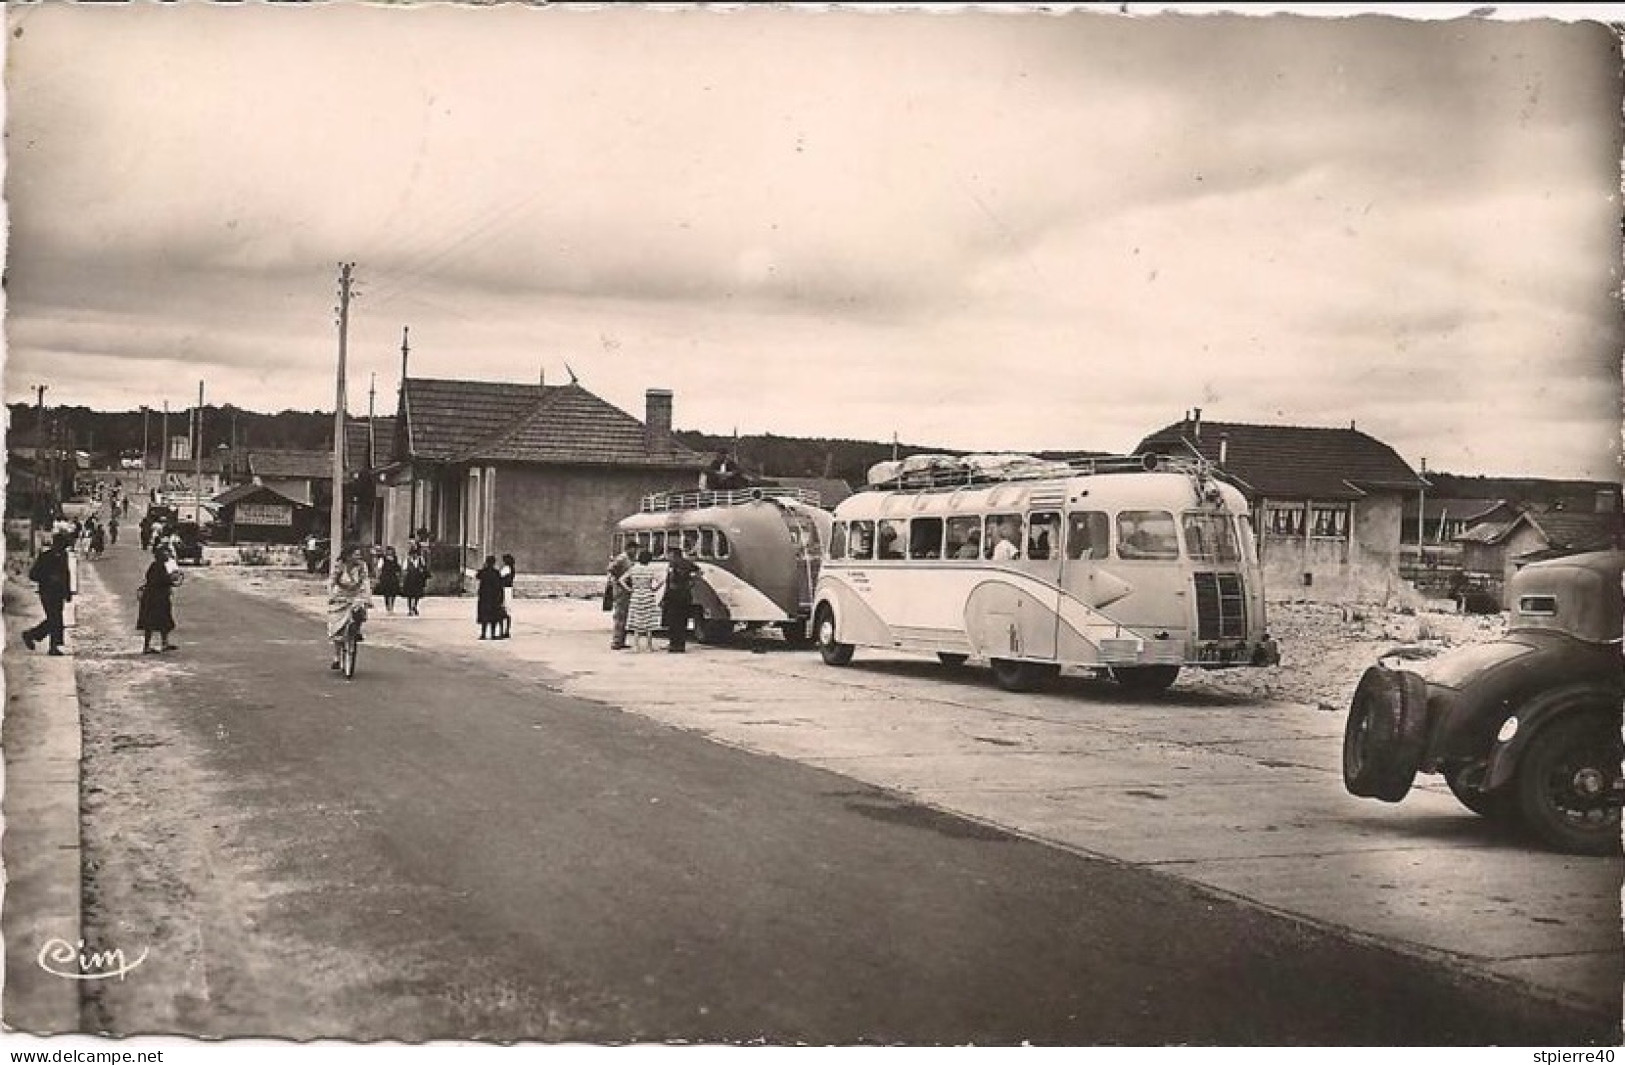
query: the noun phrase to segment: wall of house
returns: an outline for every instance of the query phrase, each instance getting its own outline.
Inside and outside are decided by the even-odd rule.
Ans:
[[[1354,601],[1381,602],[1401,593],[1403,585],[1399,575],[1402,499],[1396,495],[1374,495],[1350,504],[1350,533],[1346,540],[1271,535],[1261,523],[1261,550],[1267,596],[1272,599],[1303,599],[1332,602]],[[1255,508],[1256,515],[1264,514],[1263,504]]]
[[[642,497],[650,493],[694,486],[696,474],[678,470],[613,469],[586,467],[498,467],[495,472],[492,517],[493,542],[483,550],[490,554],[513,553],[518,571],[527,574],[602,574],[610,556],[610,534],[616,522],[637,511]]]

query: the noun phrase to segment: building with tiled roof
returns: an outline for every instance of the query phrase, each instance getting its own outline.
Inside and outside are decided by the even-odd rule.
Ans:
[[[672,433],[672,394],[666,390],[648,389],[643,422],[576,383],[558,385],[407,378],[403,382],[393,423],[389,462],[375,471],[375,539],[401,548],[421,529],[438,545],[456,544],[462,569],[476,569],[486,555],[513,554],[521,574],[599,573],[606,562],[614,522],[636,511],[644,494],[694,485],[706,459],[679,444]]]
[[[1625,546],[1625,520],[1616,498],[1598,498],[1593,510],[1556,507],[1546,509],[1526,508],[1509,514],[1504,507],[1469,528],[1457,538],[1462,550],[1461,568],[1499,598],[1512,575],[1523,566],[1542,559]]]
[[[1401,587],[1399,571],[1402,514],[1407,501],[1417,499],[1427,484],[1390,446],[1351,425],[1347,428],[1204,422],[1198,408],[1184,418],[1145,437],[1135,452],[1197,457],[1212,463],[1249,498],[1270,595],[1336,599],[1381,599],[1395,594]]]

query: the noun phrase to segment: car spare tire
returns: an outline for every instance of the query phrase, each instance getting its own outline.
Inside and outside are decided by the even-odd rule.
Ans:
[[[1342,756],[1344,783],[1350,794],[1392,802],[1399,802],[1409,791],[1426,749],[1426,681],[1418,674],[1404,670],[1392,670],[1380,665],[1368,668],[1356,688],[1345,729]]]

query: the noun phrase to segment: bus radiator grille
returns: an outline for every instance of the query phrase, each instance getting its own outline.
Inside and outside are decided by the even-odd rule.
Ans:
[[[1197,639],[1203,641],[1244,639],[1246,635],[1245,600],[1241,578],[1236,574],[1197,573],[1194,577],[1197,607]]]

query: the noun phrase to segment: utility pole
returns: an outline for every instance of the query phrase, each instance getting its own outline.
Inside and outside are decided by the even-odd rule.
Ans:
[[[201,503],[201,478],[203,427],[204,381],[199,380],[198,401],[194,419],[195,425],[195,438],[193,442],[194,471],[193,484],[194,509],[195,513],[194,519],[199,525],[203,525],[203,509]]]
[[[35,467],[36,477],[33,504],[30,511],[30,548],[36,548],[37,522],[40,510],[39,490],[45,468],[44,459],[44,443],[45,439],[43,399],[47,386],[37,385],[33,389],[37,392],[35,438]]]
[[[337,363],[332,468],[332,499],[330,519],[330,572],[335,571],[343,549],[344,464],[347,336],[349,305],[351,297],[353,263],[341,264],[338,316],[338,358]]]
[[[147,466],[149,451],[148,419],[149,409],[145,404],[141,408],[143,432],[143,446],[141,455],[140,482],[144,487],[147,482]]]
[[[1425,479],[1427,470],[1425,456],[1420,459],[1421,476],[1419,480],[1423,483],[1419,490],[1418,514],[1417,521],[1419,562],[1423,560],[1425,540]]]
[[[169,405],[167,399],[164,401],[160,437],[161,435],[161,454],[159,491],[167,489],[168,454],[169,449],[168,428]],[[149,488],[149,493],[153,492]]]

